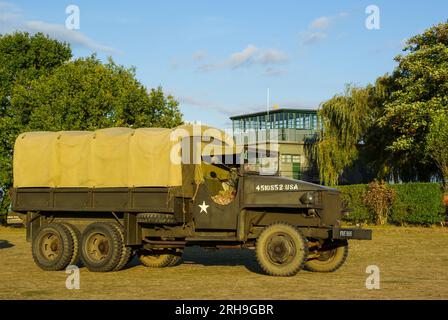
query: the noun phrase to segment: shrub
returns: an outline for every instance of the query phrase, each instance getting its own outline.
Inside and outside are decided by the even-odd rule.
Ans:
[[[443,190],[440,184],[434,183],[409,183],[405,184],[397,184],[393,186],[397,193],[397,200],[392,209],[391,218],[392,222],[401,225],[406,223],[410,224],[429,225],[441,222],[444,218],[444,208],[442,200],[443,196]]]
[[[403,225],[403,224],[422,225],[430,225],[442,222],[444,219],[444,207],[442,202],[443,190],[441,184],[437,183],[407,183],[405,184],[396,184],[390,185],[391,189],[395,190],[396,196],[395,202],[391,207],[388,216],[389,223]],[[376,223],[375,214],[364,202],[364,197],[368,190],[368,185],[363,184],[361,185],[356,185],[338,186],[337,189],[341,190],[343,201],[346,202],[347,207],[354,210],[342,220],[352,223]]]
[[[375,217],[376,224],[383,225],[387,223],[388,219],[391,209],[395,203],[396,195],[396,191],[390,187],[387,183],[383,181],[379,182],[377,181],[373,181],[368,185],[368,189],[365,193],[363,197],[363,201],[366,206],[374,213]]]
[[[336,187],[341,191],[341,195],[346,207],[352,209],[348,216],[344,217],[344,221],[355,223],[374,223],[374,217],[367,207],[364,205],[363,198],[364,195],[367,190],[367,185],[363,184],[355,185],[340,186]]]

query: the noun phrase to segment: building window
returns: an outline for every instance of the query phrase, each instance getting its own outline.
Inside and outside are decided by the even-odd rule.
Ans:
[[[310,115],[308,114],[305,115],[305,120],[304,129],[305,129],[309,130],[311,126],[310,123]]]
[[[288,126],[286,126],[290,129],[294,128],[294,113],[289,113],[288,116]]]
[[[301,161],[301,156],[299,155],[286,154],[282,154],[281,157],[281,162],[284,163],[300,163]]]
[[[283,154],[282,153],[281,158],[282,163],[291,163],[292,160],[291,155],[287,154]]]
[[[312,117],[313,121],[312,124],[312,128],[313,130],[317,130],[318,129],[317,122],[317,115],[313,115]]]

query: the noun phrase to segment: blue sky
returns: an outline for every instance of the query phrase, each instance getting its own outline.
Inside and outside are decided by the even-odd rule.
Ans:
[[[0,1],[0,34],[18,29],[33,32],[41,31],[71,43],[75,56],[87,56],[95,51],[102,60],[111,55],[115,61],[126,66],[136,66],[138,79],[148,88],[160,85],[179,100],[185,120],[195,120],[222,128],[229,127],[229,115],[265,110],[267,89],[270,88],[270,104],[288,108],[317,108],[320,103],[343,90],[346,83],[364,85],[372,82],[379,76],[392,70],[395,65],[393,57],[400,53],[404,40],[437,23],[447,21],[448,2],[443,0],[409,1],[257,1],[125,1],[118,3],[107,1]],[[65,29],[66,7],[72,4],[80,8],[80,30],[74,31]],[[380,10],[380,30],[369,30],[365,27],[366,9],[370,5],[376,5]]]

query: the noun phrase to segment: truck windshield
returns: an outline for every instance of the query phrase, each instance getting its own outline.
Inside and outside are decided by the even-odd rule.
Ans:
[[[278,175],[278,168],[279,164],[278,159],[278,152],[266,150],[248,149],[243,154],[244,162],[242,166],[242,173],[254,174],[265,175]]]
[[[279,169],[279,159],[277,151],[257,149],[255,148],[246,148],[242,153],[236,154],[230,154],[211,156],[202,156],[202,160],[206,163],[219,167],[228,171],[238,168],[241,174],[273,175],[278,175]]]

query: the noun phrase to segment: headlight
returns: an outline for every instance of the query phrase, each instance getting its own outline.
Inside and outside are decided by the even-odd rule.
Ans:
[[[315,198],[314,193],[310,192],[307,192],[300,197],[300,201],[304,204],[310,204],[314,203]]]

